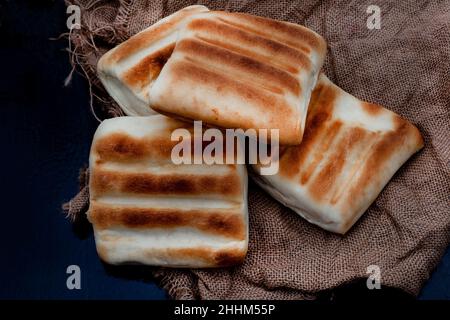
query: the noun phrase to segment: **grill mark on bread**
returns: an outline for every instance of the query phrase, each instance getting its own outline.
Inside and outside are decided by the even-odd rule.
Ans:
[[[415,153],[423,147],[423,140],[417,128],[413,125],[399,116],[394,114],[393,116],[394,130],[386,132],[380,135],[380,139],[374,144],[364,165],[360,170],[360,174],[351,185],[347,202],[349,207],[356,207],[356,200],[353,194],[357,193],[366,188],[378,177],[377,173],[383,169],[397,150],[403,146],[408,145],[412,146]],[[375,183],[380,184],[381,182],[377,180]]]
[[[273,36],[277,38],[277,40],[299,50],[305,50],[306,54],[310,52],[310,48],[321,51],[326,49],[326,43],[310,30],[302,26],[283,21],[279,21],[265,17],[254,16],[249,14],[243,13],[213,12],[220,18],[218,19],[248,31],[266,36]],[[310,47],[304,47],[305,42]],[[284,36],[280,37],[280,32]],[[240,20],[239,18],[244,18]]]
[[[192,248],[170,249],[168,251],[169,255],[173,256],[175,258],[182,258],[180,257],[200,259],[204,261],[208,264],[210,264],[216,267],[226,267],[242,263],[245,259],[246,251],[238,248],[232,249],[226,249],[214,250],[207,247],[198,247],[196,248]]]
[[[166,159],[170,161],[173,147],[178,144],[182,140],[171,141],[171,132],[159,133],[160,136],[139,138],[123,133],[114,133],[99,139],[95,145],[95,151],[97,155],[96,164],[102,164],[108,161],[128,163],[138,163],[143,160],[150,159],[157,160]],[[192,137],[184,137],[182,141],[190,141],[191,157],[195,155],[193,127],[187,123],[185,127],[190,133]],[[225,162],[226,152],[226,142],[224,139],[222,147],[222,154],[214,153],[216,160],[222,157],[222,161]],[[212,142],[201,140],[201,154],[198,155],[202,157],[204,149]],[[234,154],[237,152],[235,143]],[[176,128],[182,128],[180,126]]]
[[[234,43],[221,41],[220,39],[208,38],[204,36],[200,35],[196,35],[195,39],[196,38],[202,41],[217,47],[221,47],[236,53],[273,66],[292,74],[298,74],[300,70],[299,66],[291,64],[289,64],[285,61],[273,59],[273,57],[257,52],[232,44]]]
[[[273,36],[272,34],[268,34],[268,33],[257,29],[251,28],[242,24],[226,20],[222,18],[218,18],[219,21],[223,23],[227,24],[231,26],[256,35],[262,37],[269,37]],[[302,45],[297,44],[290,40],[286,39],[282,39],[279,37],[274,37],[276,41],[282,43],[287,46],[291,47],[293,49],[298,50],[302,52],[307,55],[311,54],[311,50],[309,47]]]
[[[364,110],[369,114],[372,116],[377,116],[385,112],[385,109],[379,105],[367,102],[362,102],[361,105]]]
[[[263,112],[277,113],[277,120],[281,123],[287,118],[292,115],[293,111],[289,107],[286,101],[277,95],[269,92],[263,92],[250,84],[239,81],[231,78],[226,75],[214,72],[193,63],[187,60],[183,60],[172,63],[172,71],[174,75],[174,81],[190,82],[207,87],[211,88],[224,94],[237,95],[243,99],[250,102],[259,108]],[[203,110],[193,110],[194,114]],[[242,123],[240,121],[236,121],[235,126]]]
[[[323,159],[327,157],[327,154],[333,145],[343,125],[341,121],[334,121],[328,126],[322,126],[322,131],[324,132],[321,136],[317,135],[315,141],[310,142],[312,146],[316,146],[316,148],[310,148],[313,155],[311,160],[304,170],[302,170],[300,181],[301,184],[306,184],[313,175],[319,166]],[[302,151],[305,153],[305,150]]]
[[[197,37],[212,43],[216,42],[218,46],[243,54],[253,58],[263,55],[267,64],[276,63],[283,67],[287,72],[297,73],[299,67],[307,70],[311,70],[311,63],[308,57],[303,53],[279,42],[250,33],[244,31],[227,24],[218,21],[207,19],[194,19],[188,24],[187,28],[194,32]],[[253,48],[249,50],[245,54],[242,49],[231,43],[238,43],[246,47]],[[289,65],[286,61],[292,62]],[[225,38],[228,42],[224,43]],[[216,40],[210,39],[215,37]],[[262,52],[258,51],[259,48]]]
[[[119,63],[128,58],[132,55],[152,44],[168,36],[175,31],[176,26],[183,20],[197,11],[200,12],[206,10],[203,8],[187,8],[189,9],[184,9],[178,12],[168,21],[156,26],[151,27],[149,30],[145,30],[133,36],[116,48],[107,59],[107,64],[112,64]]]
[[[123,77],[123,81],[129,85],[134,87],[138,87],[142,89],[157,78],[160,73],[162,68],[170,57],[174,49],[175,44],[171,44],[152,54],[143,58],[139,63],[128,70],[124,73]]]
[[[111,65],[119,63],[128,58],[139,51],[145,49],[149,45],[164,38],[165,36],[174,31],[170,31],[175,25],[175,23],[167,23],[159,26],[150,30],[144,31],[133,36],[129,39],[116,48],[107,59],[107,64]]]
[[[342,179],[344,183],[335,186],[330,202],[331,204],[335,204],[341,199],[341,195],[344,194],[347,189],[351,184],[355,176],[359,171],[361,167],[367,160],[370,155],[370,151],[375,143],[378,141],[380,135],[378,133],[370,132],[358,127],[349,129],[352,130],[358,130],[358,134],[360,138],[354,141],[353,145],[349,147],[348,153],[357,154],[358,158],[356,162],[352,164],[348,174]]]
[[[166,134],[160,132],[160,137],[145,138],[137,138],[125,133],[113,133],[99,139],[95,144],[95,151],[98,156],[97,163],[102,163],[108,161],[136,162],[144,159],[145,158],[170,158],[172,149],[178,142],[170,140],[171,131],[167,131]],[[190,125],[186,125],[186,127],[190,127]]]
[[[263,90],[263,94],[279,96],[279,98],[284,98],[283,95],[285,88],[273,85],[274,84],[262,81],[258,81],[248,75],[244,74],[240,74],[236,71],[233,72],[238,73],[234,75],[232,70],[226,70],[226,66],[217,67],[217,66],[211,64],[210,61],[202,61],[200,66],[198,60],[193,56],[183,56],[183,61],[197,66],[203,70],[210,72],[212,74],[216,74],[220,77],[228,79],[239,85],[243,84],[255,90]],[[211,110],[214,114],[214,120],[218,121],[220,117],[218,108],[212,107],[211,106]],[[221,85],[215,89],[219,93],[225,92],[223,89],[224,85]]]
[[[344,166],[346,159],[346,154],[348,151],[348,147],[352,140],[357,139],[356,137],[358,133],[352,130],[347,130],[343,135],[329,151],[329,145],[323,146],[324,150],[328,151],[327,158],[328,162],[326,162],[320,171],[311,182],[308,187],[309,192],[313,198],[319,201],[328,200],[330,192],[339,176],[342,174],[342,169]]]
[[[191,260],[199,260],[209,267],[226,267],[242,263],[244,260],[247,252],[246,248],[229,248],[213,249],[205,245],[204,247],[182,248],[176,248],[158,249],[158,248],[143,250],[137,250],[141,256],[147,256],[151,259],[159,258],[159,259],[164,261]],[[109,251],[114,251],[114,248],[120,240],[116,239],[117,240],[100,241],[97,245],[97,251],[100,258],[105,262],[109,262]],[[131,263],[136,262],[135,260],[130,260]],[[179,265],[184,267],[184,264]]]
[[[342,135],[333,147],[326,146],[327,152],[325,158],[328,162],[324,164],[323,168],[313,181],[309,187],[310,192],[315,199],[319,201],[326,201],[334,205],[338,200],[338,195],[342,193],[349,181],[353,176],[354,172],[358,169],[358,162],[354,163],[349,163],[350,156],[354,151],[362,155],[359,157],[365,160],[367,153],[361,153],[363,146],[371,145],[369,136],[373,138],[373,134],[359,127],[352,127],[344,126],[343,130],[345,130]]]
[[[171,208],[150,208],[128,207],[116,207],[108,205],[103,205],[95,203],[89,210],[90,221],[95,224],[96,229],[106,229],[121,226],[129,228],[162,228],[191,227],[196,228],[204,232],[211,233],[239,240],[245,240],[246,227],[244,223],[244,218],[239,208],[229,210],[212,208],[187,210]]]
[[[320,83],[313,92],[309,108],[309,112],[307,117],[303,139],[300,145],[296,146],[288,147],[283,156],[280,156],[280,174],[287,177],[293,177],[297,175],[305,164],[308,156],[314,153],[314,148],[318,142],[322,140],[324,136],[329,135],[328,139],[337,134],[342,124],[341,122],[330,123],[334,106],[337,96],[337,92],[331,88],[325,88]],[[305,173],[302,179],[305,184],[309,178],[309,174]]]
[[[187,54],[191,60],[201,63],[206,63],[210,66],[216,68],[218,73],[223,73],[228,74],[231,72],[237,72],[236,78],[242,78],[250,82],[257,82],[257,84],[277,94],[283,93],[287,89],[295,95],[300,95],[300,87],[297,79],[289,73],[285,71],[254,59],[241,55],[227,49],[221,48],[203,41],[191,39],[187,39],[179,42],[177,46],[177,50]],[[256,75],[255,78],[249,74]]]
[[[185,195],[220,194],[224,196],[239,197],[241,192],[240,182],[240,178],[236,171],[224,175],[210,176],[211,175],[204,176],[196,174],[160,174],[160,175],[148,173],[123,173],[96,168],[92,171],[91,184],[91,188],[96,195],[101,194],[118,192],[132,194],[158,195],[159,194]]]

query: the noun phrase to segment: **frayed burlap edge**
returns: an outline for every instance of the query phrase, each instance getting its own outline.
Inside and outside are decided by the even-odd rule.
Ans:
[[[90,104],[90,111],[97,121],[101,122],[102,119],[124,115],[122,110],[106,91],[98,78],[96,72],[96,63],[99,57],[105,53],[98,49],[94,39],[99,37],[110,40],[106,42],[114,42],[120,38],[116,27],[109,25],[95,26],[93,21],[88,17],[92,17],[96,9],[93,10],[90,14],[86,14],[90,8],[104,0],[95,0],[91,2],[89,6],[83,7],[77,0],[64,0],[67,6],[74,4],[79,6],[81,11],[81,27],[77,28],[76,26],[70,29],[70,32],[62,34],[59,38],[65,38],[68,43],[66,50],[69,55],[69,60],[72,68],[69,74],[64,81],[65,86],[70,85],[74,71],[78,73],[86,79],[89,87]],[[122,18],[122,24],[126,27],[127,19]]]
[[[89,170],[86,165],[85,167],[81,168],[79,172],[79,191],[76,196],[67,202],[62,205],[62,209],[67,219],[74,223],[80,220],[81,216],[87,212],[89,205]]]
[[[195,297],[199,295],[191,289],[196,286],[190,286],[174,281],[173,277],[164,274],[164,268],[159,268],[151,272],[157,285],[167,292],[167,293],[171,298],[179,300],[190,300]]]

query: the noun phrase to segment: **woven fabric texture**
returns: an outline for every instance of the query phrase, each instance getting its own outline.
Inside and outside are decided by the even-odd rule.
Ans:
[[[250,237],[249,252],[244,264],[233,268],[208,270],[156,269],[155,277],[174,299],[312,299],[319,293],[360,278],[367,278],[367,266],[374,265],[380,266],[382,285],[396,287],[416,296],[439,260],[450,241],[450,1],[334,1],[287,1],[199,1],[211,9],[238,11],[302,24],[321,34],[328,41],[328,51],[324,70],[328,77],[343,89],[361,99],[380,104],[402,116],[418,126],[425,140],[425,148],[410,159],[397,173],[369,209],[347,235],[339,236],[315,227],[275,201],[253,184],[249,185]],[[100,118],[121,115],[120,110],[102,88],[95,71],[96,62],[104,52],[167,15],[196,2],[151,0],[135,1],[124,0],[108,1],[70,0],[66,3],[81,6],[81,30],[74,29],[70,34],[72,63],[80,67],[89,80],[94,98],[93,109]],[[88,191],[85,187],[70,203],[70,214],[75,215],[87,209]],[[378,5],[381,10],[381,28],[370,30],[367,26],[369,5]]]

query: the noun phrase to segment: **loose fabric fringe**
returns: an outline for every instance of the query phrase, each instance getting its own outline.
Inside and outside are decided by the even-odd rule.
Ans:
[[[66,5],[75,4],[80,6],[82,13],[81,29],[71,28],[70,32],[60,35],[58,39],[62,37],[67,39],[68,43],[66,50],[69,54],[69,59],[72,69],[64,81],[64,85],[67,86],[72,82],[74,70],[84,77],[88,82],[90,101],[90,110],[95,119],[100,122],[106,118],[116,117],[125,115],[122,110],[106,91],[97,76],[96,71],[96,66],[99,59],[104,53],[96,44],[96,39],[108,44],[112,47],[114,44],[118,43],[118,33],[114,27],[110,25],[102,25],[98,26],[94,20],[96,11],[103,9],[99,4],[104,0],[98,0],[92,1],[83,7],[78,1],[66,1]]]
[[[89,204],[89,170],[87,167],[83,167],[80,171],[79,176],[79,180],[80,192],[73,198],[67,202],[62,205],[62,209],[65,214],[67,219],[74,223],[80,220],[83,214],[87,212]]]

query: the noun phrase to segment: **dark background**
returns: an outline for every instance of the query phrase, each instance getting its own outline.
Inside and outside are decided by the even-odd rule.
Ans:
[[[1,260],[0,271],[0,298],[7,299],[160,299],[167,298],[166,294],[153,283],[146,268],[136,267],[123,267],[115,268],[104,266],[97,257],[92,232],[81,232],[73,227],[63,216],[60,205],[78,192],[78,169],[87,163],[91,139],[98,124],[89,111],[89,99],[87,82],[79,74],[75,74],[69,86],[64,87],[64,80],[71,70],[68,53],[64,49],[68,44],[66,39],[55,41],[48,40],[68,31],[66,25],[67,17],[63,1],[2,1],[0,3],[0,59],[2,75],[0,82],[0,148],[0,172],[2,213],[0,239]],[[450,247],[420,294],[419,299],[450,299]],[[66,268],[73,264],[81,267],[81,290],[68,290],[66,286]],[[360,296],[363,290],[361,284],[347,286],[337,292],[343,297]],[[380,295],[400,297],[401,293],[385,290]]]

